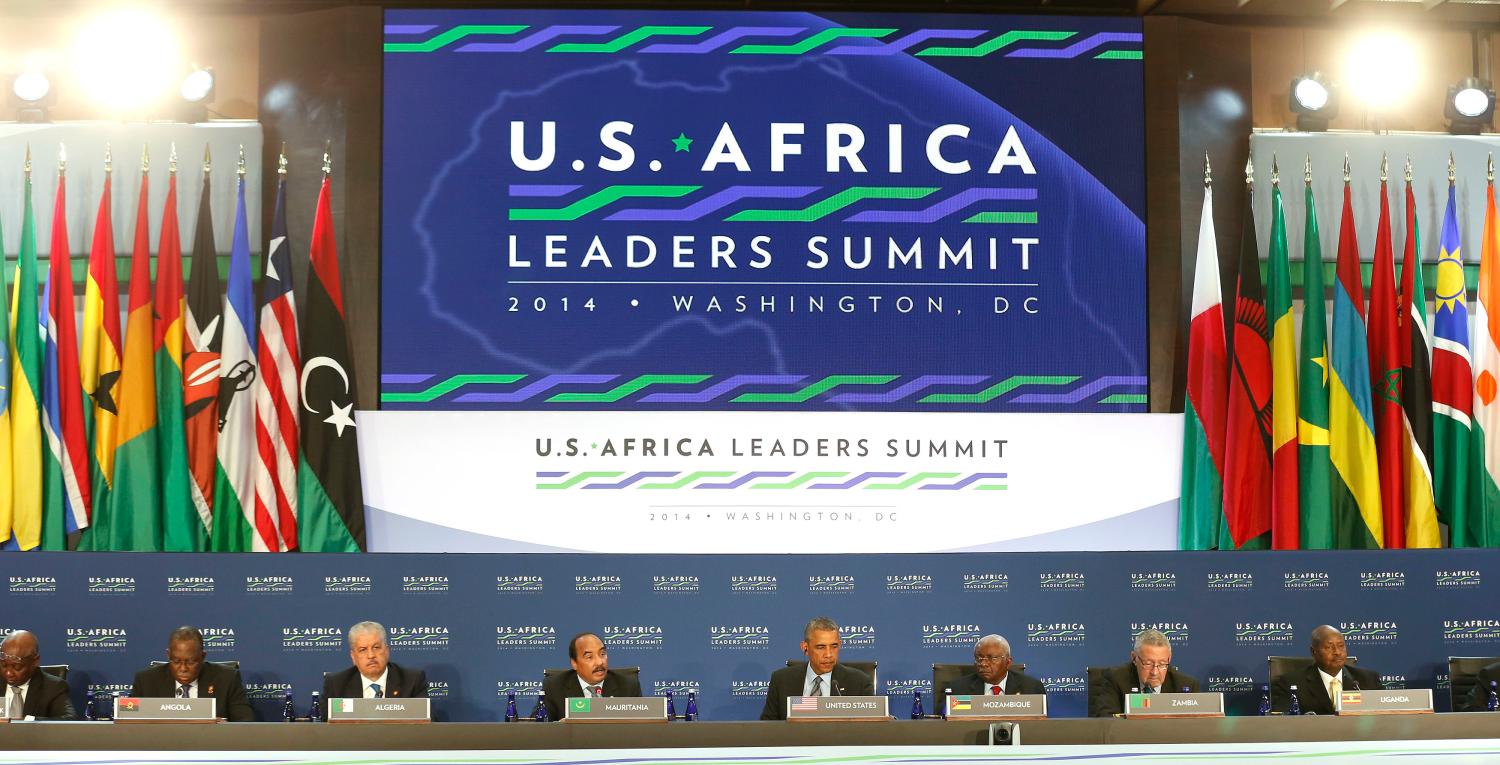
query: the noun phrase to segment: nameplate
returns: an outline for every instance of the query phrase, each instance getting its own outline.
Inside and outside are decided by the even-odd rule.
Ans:
[[[215,698],[194,698],[186,699],[166,697],[159,698],[114,697],[114,721],[119,722],[218,722]]]
[[[1017,694],[1015,695],[947,695],[946,700],[946,717],[951,720],[986,719],[1044,719],[1047,715],[1045,694]]]
[[[1432,689],[1402,689],[1391,690],[1345,691],[1341,693],[1339,715],[1409,714],[1433,713]]]
[[[1224,717],[1223,697],[1221,693],[1168,693],[1146,694],[1126,694],[1125,718],[1146,717]]]
[[[568,698],[563,719],[568,722],[666,722],[666,699],[662,697],[591,697]]]
[[[862,720],[889,720],[888,699],[884,696],[795,696],[787,698],[787,721]]]
[[[327,721],[331,723],[359,722],[422,723],[430,721],[430,700],[425,698],[343,698],[329,699],[327,703]]]

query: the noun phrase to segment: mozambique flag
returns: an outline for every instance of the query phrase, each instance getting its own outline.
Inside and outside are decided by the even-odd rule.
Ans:
[[[355,392],[341,284],[331,210],[329,177],[325,174],[318,199],[311,242],[307,299],[301,319],[304,357],[302,380],[306,418],[301,429],[303,460],[298,473],[299,549],[309,552],[363,551],[365,547],[364,511],[354,418]]]
[[[64,550],[67,545],[66,535],[86,529],[91,521],[91,484],[73,294],[71,251],[67,234],[65,178],[60,170],[55,199],[49,257],[49,276],[47,286],[47,333],[44,356],[43,393],[44,412],[43,425],[48,444],[48,455],[44,463],[44,493],[42,548],[49,550]]]
[[[1421,270],[1418,223],[1414,193],[1408,180],[1405,191],[1406,213],[1406,233],[1398,311],[1400,320],[1401,386],[1404,419],[1403,462],[1404,507],[1407,547],[1432,548],[1441,546],[1432,485],[1432,441],[1431,376],[1428,333],[1425,314],[1425,288]]]
[[[280,540],[275,527],[257,530],[255,511],[255,469],[258,462],[256,450],[254,384],[257,376],[255,349],[255,312],[245,199],[244,177],[239,176],[236,210],[227,294],[223,299],[223,325],[218,410],[222,426],[218,433],[214,518],[211,537],[213,550],[281,551]]]
[[[1398,336],[1396,296],[1390,215],[1386,182],[1382,179],[1380,187],[1380,212],[1371,281],[1368,323],[1369,361],[1381,501],[1383,533],[1382,547],[1392,549],[1405,547],[1404,492],[1402,477],[1405,436],[1401,389],[1401,356]]]
[[[1270,317],[1270,346],[1272,373],[1272,455],[1271,528],[1273,549],[1298,549],[1300,540],[1299,515],[1298,391],[1296,372],[1297,358],[1288,249],[1280,184],[1272,184],[1272,234],[1269,256],[1269,288],[1267,304]]]
[[[9,295],[4,266],[3,247],[0,247],[0,544],[9,541],[11,534],[13,499],[10,403],[13,332],[9,318]],[[0,244],[4,236],[0,235]]]
[[[1179,545],[1181,549],[1203,550],[1216,548],[1223,523],[1222,497],[1227,397],[1227,362],[1218,257],[1213,220],[1211,187],[1205,187],[1195,270],[1190,325],[1184,425],[1182,480],[1179,510]]]
[[[122,344],[115,246],[112,225],[112,175],[107,172],[96,218],[85,288],[81,342],[80,375],[84,392],[89,398],[84,405],[92,420],[89,438],[92,467],[93,507],[96,518],[104,506],[113,476],[114,434],[118,412],[116,396]]]
[[[1480,547],[1500,540],[1484,537],[1484,498],[1493,491],[1486,470],[1474,471],[1475,463],[1486,465],[1493,457],[1487,439],[1494,431],[1485,431],[1484,409],[1474,412],[1476,402],[1483,406],[1492,405],[1494,397],[1493,376],[1485,378],[1486,366],[1479,366],[1479,377],[1471,374],[1465,280],[1457,219],[1455,185],[1450,181],[1440,240],[1440,250],[1436,273],[1432,368],[1434,455],[1434,491],[1439,519],[1448,525],[1450,547]],[[1481,248],[1479,295],[1483,312],[1487,286],[1494,290],[1494,282],[1485,282],[1486,262],[1493,271],[1497,237],[1493,186],[1488,191],[1484,236]],[[1482,312],[1477,322],[1479,363],[1493,366],[1489,322],[1495,320]]]
[[[11,365],[10,397],[13,503],[8,547],[29,551],[41,545],[43,494],[42,378],[45,328],[38,303],[39,280],[28,148],[27,160],[28,168],[24,184],[24,208],[19,256],[11,299],[11,331],[14,354]]]
[[[1264,549],[1270,545],[1268,534],[1270,530],[1272,427],[1271,397],[1272,385],[1267,314],[1261,281],[1253,211],[1248,193],[1240,246],[1234,324],[1231,338],[1224,481],[1225,524],[1220,535],[1220,549]]]
[[[1331,549],[1335,543],[1332,521],[1331,492],[1333,471],[1329,446],[1329,362],[1322,248],[1312,187],[1310,181],[1305,188],[1305,219],[1303,253],[1304,301],[1299,360],[1299,409],[1298,430],[1300,541],[1302,549]]]
[[[123,351],[115,401],[118,413],[114,430],[112,484],[92,529],[85,536],[80,547],[97,550],[159,551],[163,549],[161,472],[158,460],[157,405],[153,352],[154,342],[148,211],[149,194],[148,175],[143,161],[134,233]]]
[[[177,177],[175,171],[169,175],[169,185],[160,233],[154,301],[154,322],[158,455],[161,479],[163,544],[167,551],[204,551],[207,547],[207,527],[191,497],[184,425],[183,360],[185,302],[183,288],[181,249],[176,196]]]
[[[1350,187],[1345,181],[1333,301],[1332,354],[1329,390],[1329,452],[1336,476],[1331,485],[1331,504],[1335,543],[1338,548],[1379,548],[1384,540],[1377,453],[1374,433],[1367,337],[1364,320],[1364,302]]]
[[[211,185],[205,149],[205,166],[199,200],[189,282],[187,287],[182,366],[184,427],[191,496],[196,512],[206,532],[212,528],[214,513],[219,411],[220,347],[222,332],[222,300],[211,208]]]

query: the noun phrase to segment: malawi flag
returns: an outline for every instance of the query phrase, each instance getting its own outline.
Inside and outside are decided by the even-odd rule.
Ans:
[[[1489,443],[1491,434],[1500,433],[1500,367],[1500,220],[1497,216],[1492,179],[1487,189],[1487,204],[1478,281],[1476,332],[1474,347],[1473,445],[1476,468],[1466,513],[1444,515],[1450,526],[1450,543],[1454,546],[1500,546],[1500,449]],[[1434,395],[1434,409],[1440,423],[1443,419]],[[1439,509],[1446,509],[1440,498]],[[1438,362],[1434,352],[1434,366]]]
[[[1465,280],[1456,212],[1456,195],[1450,163],[1450,181],[1441,234],[1436,276],[1432,366],[1434,453],[1434,490],[1439,518],[1449,526],[1449,544],[1454,547],[1482,546],[1499,540],[1484,540],[1481,523],[1485,472],[1473,473],[1475,464],[1483,464],[1489,460],[1488,447],[1482,419],[1476,424],[1475,401],[1484,402],[1487,389],[1493,401],[1493,388],[1486,385],[1482,366],[1478,380],[1471,374]],[[1480,298],[1484,299],[1486,284],[1484,280],[1485,255],[1495,255],[1495,210],[1492,186],[1488,193],[1484,238],[1481,250]],[[1492,363],[1485,347],[1489,343],[1488,316],[1479,317],[1481,363]],[[1480,487],[1473,486],[1473,480],[1480,480]]]
[[[1350,189],[1347,179],[1345,183],[1333,302],[1332,358],[1329,393],[1329,452],[1336,476],[1330,491],[1335,543],[1336,548],[1379,548],[1383,541],[1381,500],[1371,392],[1367,334],[1364,321],[1364,302]]]
[[[241,173],[238,180],[236,210],[227,294],[223,300],[223,333],[218,408],[223,426],[218,433],[217,462],[212,546],[214,550],[280,551],[279,538],[274,527],[261,534],[256,534],[254,474],[256,463],[254,385],[257,375],[254,344],[255,322],[252,276],[244,195],[244,178]]]
[[[1441,546],[1432,485],[1432,428],[1430,348],[1425,312],[1425,286],[1421,271],[1420,240],[1414,193],[1409,179],[1405,191],[1406,213],[1406,235],[1398,309],[1400,319],[1401,385],[1405,432],[1403,444],[1403,464],[1404,506],[1407,546],[1414,548],[1433,548]]]
[[[93,509],[96,518],[104,506],[113,477],[114,439],[117,414],[117,391],[122,343],[115,245],[112,226],[112,174],[107,172],[96,218],[85,288],[81,342],[80,374],[84,392],[88,397],[85,406],[92,420],[89,438],[92,466]]]
[[[330,181],[325,169],[312,234],[307,299],[301,320],[305,363],[302,374],[303,406],[308,416],[301,427],[303,459],[298,475],[299,547],[306,552],[364,551],[365,547],[364,511],[354,418],[355,391],[344,306],[330,202]]]
[[[20,250],[11,300],[11,340],[15,351],[11,367],[10,390],[13,504],[8,548],[31,550],[41,545],[43,494],[42,382],[45,327],[38,303],[39,284],[30,169],[30,156],[28,148],[24,189],[24,209]]]
[[[70,248],[67,232],[65,178],[60,168],[53,215],[47,290],[47,334],[44,359],[43,388],[44,415],[43,426],[48,446],[48,455],[44,462],[44,494],[42,548],[48,550],[62,550],[67,548],[66,535],[88,528],[91,518],[91,481],[88,460],[87,429],[83,411],[83,391],[80,376]]]
[[[148,208],[149,190],[144,156],[135,225],[123,352],[115,402],[118,410],[113,447],[113,482],[93,528],[84,536],[82,547],[97,550],[159,551],[163,548],[161,479],[157,427],[157,404],[155,378],[152,290],[150,263]]]
[[[1329,362],[1322,249],[1311,181],[1306,184],[1303,262],[1304,301],[1299,360],[1299,417],[1298,426],[1300,541],[1302,549],[1331,549],[1334,545],[1331,503],[1333,472],[1329,449]]]
[[[296,309],[289,249],[287,245],[285,202],[285,168],[283,163],[278,182],[275,211],[259,294],[259,311],[257,352],[258,372],[255,384],[256,414],[256,442],[259,466],[255,478],[255,524],[258,531],[274,527],[280,534],[280,550],[296,550],[298,546],[297,472],[300,450],[298,423],[300,363]]]
[[[1299,510],[1299,484],[1297,354],[1288,250],[1281,191],[1277,182],[1272,185],[1272,236],[1269,255],[1269,289],[1267,305],[1270,317],[1270,345],[1272,372],[1272,457],[1271,528],[1273,549],[1298,549],[1300,541]]]
[[[186,294],[185,343],[182,361],[184,429],[192,502],[205,531],[213,528],[218,434],[218,399],[220,376],[220,346],[222,330],[222,301],[211,209],[211,187],[207,153],[205,148],[205,166],[198,206],[191,272]]]
[[[1240,246],[1238,284],[1230,357],[1224,484],[1225,524],[1220,537],[1220,549],[1264,549],[1269,546],[1269,538],[1261,539],[1270,531],[1272,427],[1271,397],[1272,385],[1269,345],[1269,328],[1261,280],[1251,195],[1247,193],[1247,202]]]
[[[192,501],[184,425],[183,351],[185,303],[183,289],[181,247],[177,212],[175,155],[159,239],[154,306],[154,323],[158,442],[161,478],[163,543],[167,551],[203,551],[207,549],[207,525]]]
[[[1396,296],[1390,215],[1386,181],[1382,179],[1380,187],[1380,214],[1374,253],[1368,321],[1369,360],[1381,501],[1383,534],[1382,547],[1392,549],[1405,548],[1405,535],[1403,471],[1403,448],[1406,440],[1401,390],[1401,355],[1398,336]]]
[[[1197,252],[1188,342],[1189,347],[1184,422],[1182,481],[1179,510],[1179,545],[1181,549],[1202,550],[1216,548],[1223,523],[1222,482],[1226,428],[1227,386],[1227,362],[1218,257],[1212,213],[1212,189],[1206,185]]]

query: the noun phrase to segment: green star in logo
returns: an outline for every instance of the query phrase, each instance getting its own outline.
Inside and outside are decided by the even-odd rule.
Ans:
[[[686,137],[684,133],[680,132],[678,137],[671,139],[674,146],[674,152],[689,152],[693,139]]]

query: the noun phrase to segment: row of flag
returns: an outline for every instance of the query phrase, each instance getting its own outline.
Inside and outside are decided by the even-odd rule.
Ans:
[[[1491,159],[1472,339],[1455,198],[1456,169],[1450,156],[1446,207],[1442,221],[1432,321],[1429,326],[1415,202],[1408,159],[1405,192],[1405,230],[1400,281],[1396,277],[1385,162],[1381,168],[1380,213],[1366,303],[1346,158],[1330,330],[1325,302],[1324,263],[1308,160],[1304,171],[1303,304],[1300,345],[1295,340],[1291,271],[1280,184],[1273,174],[1271,235],[1266,282],[1263,288],[1253,210],[1247,210],[1239,248],[1236,293],[1226,332],[1212,212],[1212,181],[1207,168],[1191,308],[1179,539],[1181,549],[1263,549],[1430,548],[1443,546],[1443,525],[1450,547],[1500,547],[1500,236]]]
[[[206,154],[189,278],[185,285],[177,206],[177,163],[174,145],[153,281],[150,262],[148,156],[142,158],[124,327],[119,306],[109,157],[89,254],[80,328],[77,321],[66,217],[66,161],[60,150],[47,279],[40,282],[29,146],[26,159],[21,243],[14,275],[0,278],[9,300],[0,301],[0,319],[6,327],[0,355],[0,549],[175,551],[358,551],[364,549],[364,512],[352,413],[354,390],[330,199],[330,164],[326,154],[312,233],[306,295],[294,291],[285,212],[286,159],[281,157],[275,212],[258,295],[253,284],[241,150],[227,290],[221,288],[209,200],[210,168]]]

